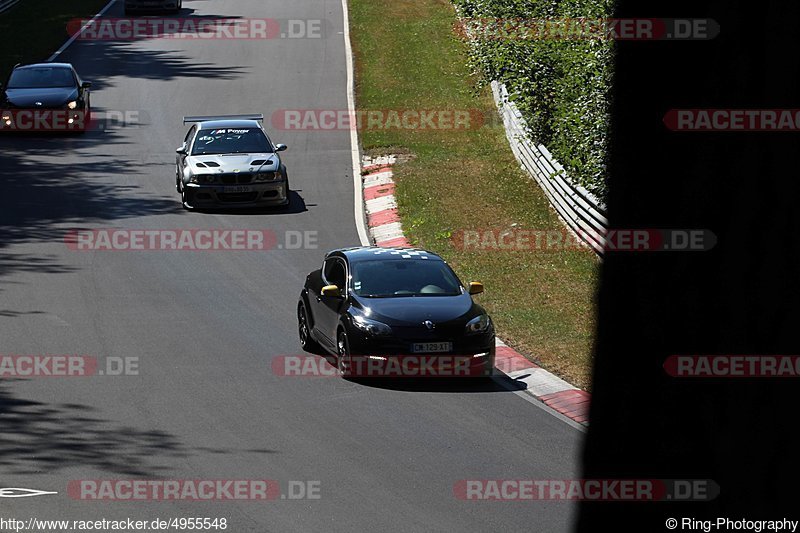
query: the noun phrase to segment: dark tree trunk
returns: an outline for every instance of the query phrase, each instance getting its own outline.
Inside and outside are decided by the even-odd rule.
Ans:
[[[618,47],[614,96],[609,208],[611,225],[620,228],[710,228],[719,240],[712,252],[609,253],[604,263],[599,298],[599,316],[591,416],[584,457],[584,478],[709,479],[719,484],[720,496],[707,503],[583,503],[581,507],[577,531],[664,531],[667,517],[776,519],[800,517],[797,508],[800,467],[796,434],[800,407],[800,379],[679,379],[668,376],[661,365],[672,354],[800,354],[800,259],[798,152],[800,132],[673,132],[661,121],[670,109],[703,108],[800,108],[800,3],[787,1],[621,0],[615,17],[711,17],[719,23],[720,36],[708,41],[621,42]]]

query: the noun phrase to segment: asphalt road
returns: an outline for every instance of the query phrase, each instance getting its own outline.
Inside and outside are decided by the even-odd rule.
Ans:
[[[561,479],[575,477],[582,433],[497,383],[486,385],[401,382],[368,386],[334,378],[284,377],[273,374],[271,362],[275,356],[299,354],[294,307],[306,273],[318,266],[326,249],[359,243],[355,223],[349,131],[271,132],[275,141],[290,145],[284,156],[295,192],[290,210],[249,213],[185,213],[174,191],[174,151],[184,134],[183,115],[263,112],[268,118],[276,108],[347,109],[342,7],[338,0],[194,0],[185,2],[184,16],[326,20],[325,38],[211,41],[164,39],[130,42],[76,42],[58,59],[71,62],[92,83],[95,111],[138,111],[144,124],[90,132],[82,137],[0,137],[0,354],[74,354],[138,359],[139,375],[17,379],[0,381],[0,486],[55,491],[57,495],[0,500],[0,517],[58,519],[227,517],[230,531],[491,531],[520,529],[551,533],[568,530],[574,506],[563,502],[481,502],[457,500],[452,489],[458,480],[518,478]],[[319,248],[257,252],[85,252],[68,249],[63,237],[71,228],[177,229],[182,228],[267,229],[282,237],[287,230],[316,232]],[[290,480],[319,481],[321,499],[230,502],[96,502],[71,499],[66,492],[71,479],[277,479],[285,493]],[[106,15],[123,16],[118,4]]]

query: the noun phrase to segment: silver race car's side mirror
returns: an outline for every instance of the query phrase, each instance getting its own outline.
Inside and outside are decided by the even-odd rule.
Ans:
[[[176,153],[179,154],[183,155],[187,155],[187,148],[185,143],[180,146],[180,147],[176,149]]]
[[[275,151],[278,152],[284,151],[288,148],[287,145],[283,144],[276,144],[275,147]]]

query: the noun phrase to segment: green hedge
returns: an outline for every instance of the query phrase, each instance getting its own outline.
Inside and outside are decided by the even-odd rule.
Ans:
[[[565,168],[570,178],[603,199],[606,191],[605,179],[609,101],[613,66],[613,41],[601,39],[559,39],[507,38],[496,35],[492,38],[478,38],[474,47],[471,60],[476,71],[484,81],[497,80],[504,83],[527,121],[532,138],[538,143],[545,145]],[[519,26],[513,21],[522,20],[602,19],[612,17],[613,0],[452,0],[465,20],[484,19],[508,21],[505,28],[518,36],[520,32],[508,29]]]

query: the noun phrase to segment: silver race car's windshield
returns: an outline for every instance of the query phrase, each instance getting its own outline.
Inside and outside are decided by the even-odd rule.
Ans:
[[[192,150],[192,155],[213,155],[237,153],[273,153],[273,148],[262,130],[258,128],[223,128],[221,129],[208,129],[199,131]]]
[[[40,88],[76,87],[76,83],[75,79],[70,69],[62,67],[39,67],[35,68],[27,68],[14,70],[10,78],[7,89]]]
[[[396,260],[371,260],[354,262],[352,272],[353,291],[359,296],[376,298],[422,296],[455,296],[461,294],[461,286],[459,281],[452,271],[444,262],[415,259],[398,259]]]

